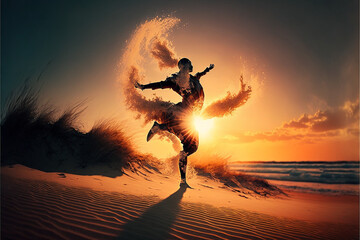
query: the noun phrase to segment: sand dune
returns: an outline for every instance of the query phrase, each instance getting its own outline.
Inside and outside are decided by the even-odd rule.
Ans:
[[[357,225],[338,223],[333,223],[306,221],[284,217],[278,217],[267,214],[236,208],[220,207],[209,204],[187,201],[185,196],[195,190],[181,188],[169,193],[166,197],[160,197],[156,195],[128,194],[112,191],[100,191],[95,189],[68,185],[42,179],[26,179],[7,174],[2,174],[1,205],[1,233],[8,239],[357,239],[358,233]],[[68,179],[57,176],[62,180]]]

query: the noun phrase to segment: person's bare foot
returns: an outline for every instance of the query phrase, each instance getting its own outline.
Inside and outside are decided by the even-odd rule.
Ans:
[[[181,179],[180,185],[179,183],[180,188],[188,188],[192,189],[192,187],[190,187],[187,183],[185,179]]]

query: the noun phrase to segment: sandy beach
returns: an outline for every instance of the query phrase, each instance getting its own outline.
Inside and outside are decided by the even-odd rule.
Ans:
[[[238,192],[223,188],[219,182],[196,176],[188,181],[194,189],[179,188],[177,179],[171,176],[150,173],[145,176],[131,173],[115,178],[99,176],[85,176],[63,173],[46,173],[19,165],[11,167],[2,167],[1,209],[2,235],[7,239],[358,239],[359,231],[358,196],[331,196],[305,193],[287,192],[287,196],[269,197],[249,196],[239,196]]]

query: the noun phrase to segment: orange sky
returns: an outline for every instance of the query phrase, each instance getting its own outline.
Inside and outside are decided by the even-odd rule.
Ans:
[[[253,94],[249,101],[229,116],[214,119],[214,126],[206,137],[200,136],[199,154],[204,151],[231,157],[230,161],[247,161],[260,160],[291,161],[312,160],[316,161],[329,160],[359,160],[358,122],[358,99],[348,101],[339,106],[330,106],[323,100],[313,94],[311,99],[301,99],[302,92],[307,90],[309,86],[302,86],[301,76],[293,76],[292,69],[280,68],[272,63],[263,60],[253,52],[251,43],[244,49],[229,40],[223,38],[214,31],[203,32],[190,26],[186,28],[180,28],[173,32],[169,37],[176,52],[179,57],[188,57],[192,60],[194,67],[194,72],[201,71],[211,63],[215,63],[215,69],[201,79],[205,92],[205,106],[216,99],[224,97],[227,91],[235,93],[239,88],[239,78],[242,73],[246,82],[253,87]],[[168,157],[176,154],[169,143],[154,139],[150,143],[145,142],[145,136],[152,123],[143,126],[141,121],[132,122],[128,121],[134,131],[138,131],[134,138],[144,152],[149,152],[160,157]],[[145,65],[144,72],[145,76],[144,83],[163,80],[177,69],[165,69],[159,70],[155,60],[147,60]],[[180,101],[180,97],[170,90],[148,90],[141,93],[150,99],[154,94],[174,102]],[[290,121],[298,122],[300,117],[306,114],[310,118],[303,127],[290,127]],[[289,57],[286,52],[277,54],[285,59]],[[293,78],[295,82],[289,82],[288,78]],[[323,126],[320,130],[317,126]]]
[[[229,116],[215,119],[214,125],[206,139],[200,139],[199,155],[203,151],[230,157],[230,161],[292,161],[311,160],[315,161],[330,160],[359,160],[358,112],[350,112],[358,109],[358,99],[346,99],[355,107],[343,111],[346,101],[339,105],[331,106],[325,100],[313,93],[304,98],[303,93],[310,90],[307,82],[302,82],[302,76],[292,75],[301,69],[289,69],[287,64],[283,69],[273,62],[265,61],[253,51],[252,43],[248,43],[246,49],[233,42],[233,38],[224,39],[215,31],[210,30],[206,32],[190,27],[179,27],[168,36],[178,57],[187,57],[192,60],[194,67],[194,73],[201,71],[211,63],[215,63],[215,68],[201,80],[205,93],[205,106],[215,100],[224,97],[228,91],[235,93],[239,90],[239,77],[243,73],[245,82],[252,86],[253,90],[252,96],[246,104],[238,109]],[[169,157],[176,154],[169,142],[155,138],[151,142],[146,142],[146,135],[152,123],[144,125],[141,119],[135,120],[136,114],[129,112],[124,105],[121,93],[122,85],[113,80],[123,73],[117,67],[113,73],[107,76],[108,80],[100,92],[96,83],[76,99],[89,98],[89,106],[82,119],[84,129],[88,129],[99,119],[113,118],[124,123],[129,135],[139,147],[140,152],[151,153],[159,157]],[[340,126],[325,131],[313,131],[311,127],[316,121],[309,122],[308,128],[285,128],[284,124],[298,119],[305,114],[312,116],[319,111],[330,113],[321,120],[326,124],[332,124],[332,121],[341,121]],[[148,59],[144,65],[145,83],[163,80],[178,69],[159,69],[154,59]],[[181,100],[179,96],[170,90],[148,90],[140,93],[149,98],[155,95],[160,96],[165,100],[176,102]],[[285,60],[293,61],[286,52],[279,52],[277,57]],[[74,98],[70,98],[68,106],[73,102]],[[318,76],[318,72],[313,70],[313,75]],[[119,60],[121,55],[122,49],[119,53]],[[305,76],[312,74],[306,72]],[[63,99],[64,95],[58,97]]]
[[[94,2],[85,7],[74,8],[73,3],[63,6],[66,16],[50,11],[53,7],[44,5],[49,10],[39,14],[35,8],[30,11],[34,15],[27,19],[29,12],[21,12],[25,9],[22,5],[7,6],[8,12],[3,41],[6,46],[2,79],[2,96],[6,97],[13,88],[15,80],[37,75],[50,59],[55,59],[43,76],[45,80],[42,100],[63,107],[72,106],[76,102],[87,99],[87,109],[79,120],[79,127],[87,132],[98,120],[112,118],[123,123],[127,131],[142,152],[148,152],[162,158],[175,155],[170,143],[155,139],[147,144],[146,135],[152,123],[144,125],[142,119],[135,119],[136,115],[126,109],[121,85],[118,80],[122,73],[119,64],[126,48],[132,38],[132,34],[144,21],[159,13],[160,8],[168,14],[168,9],[174,9],[174,14],[182,21],[168,33],[167,37],[178,57],[187,57],[192,61],[195,73],[203,70],[212,62],[216,67],[201,80],[205,93],[205,106],[215,100],[224,97],[228,91],[235,93],[239,90],[239,78],[242,73],[245,81],[254,89],[248,102],[228,116],[214,119],[214,127],[206,139],[200,139],[199,154],[204,151],[231,157],[230,161],[273,160],[277,161],[320,160],[359,160],[359,149],[358,12],[353,11],[355,3],[332,2],[327,4],[314,2],[274,2],[270,5],[261,1],[235,1],[228,4],[215,3],[209,4],[193,3],[185,8],[172,3],[150,4],[146,13],[136,5],[116,6]],[[178,69],[159,69],[155,59],[146,58],[143,65],[144,83],[163,80]],[[173,102],[180,101],[180,97],[169,90],[149,90],[141,93],[149,98],[155,94]],[[11,22],[12,11],[20,20]],[[45,14],[48,21],[44,21],[41,14]],[[27,31],[37,33],[24,36]],[[17,29],[14,33],[6,29]]]

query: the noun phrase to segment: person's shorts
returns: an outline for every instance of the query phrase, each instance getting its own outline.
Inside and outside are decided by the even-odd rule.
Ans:
[[[166,124],[169,131],[178,137],[183,145],[183,149],[189,155],[193,153],[197,150],[199,143],[199,137],[198,133],[195,128],[193,118],[193,113],[191,109],[185,107],[180,103],[170,106],[162,115],[162,124]]]

